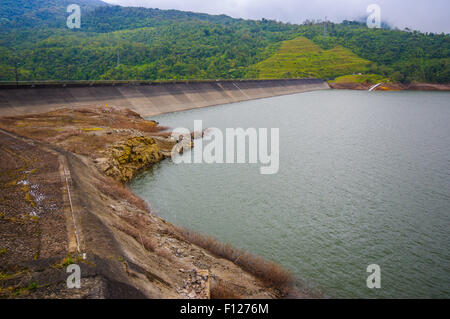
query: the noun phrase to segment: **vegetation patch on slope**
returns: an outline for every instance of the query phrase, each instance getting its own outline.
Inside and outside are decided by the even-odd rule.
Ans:
[[[346,75],[338,77],[333,80],[330,81],[330,83],[359,83],[376,84],[381,82],[385,83],[390,81],[389,79],[383,76],[376,74],[353,74],[349,75]]]
[[[279,50],[274,55],[250,68],[248,75],[263,79],[288,78],[314,77],[321,78],[329,78],[357,72],[363,72],[370,65],[370,61],[360,58],[354,54],[349,50],[339,46],[326,50],[304,37],[297,37],[299,38],[283,42]]]

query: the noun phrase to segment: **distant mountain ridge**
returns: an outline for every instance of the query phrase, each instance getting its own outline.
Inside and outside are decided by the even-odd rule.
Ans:
[[[196,20],[209,21],[219,23],[229,23],[234,20],[238,20],[225,15],[212,15],[208,14],[173,10],[162,10],[155,8],[132,7],[113,5],[107,3],[100,0],[2,0],[0,3],[0,25],[4,28],[23,28],[40,26],[65,27],[58,22],[65,21],[68,15],[66,11],[67,7],[72,4],[77,4],[81,7],[82,13],[82,17],[90,27],[97,22],[97,17],[105,21],[113,20],[115,24],[109,26],[108,31],[129,28],[135,28],[143,26],[149,26],[153,24],[151,20]],[[131,23],[126,18],[131,16],[136,20]],[[125,19],[121,21],[114,21],[114,16]],[[93,14],[94,9],[102,9],[97,14]]]

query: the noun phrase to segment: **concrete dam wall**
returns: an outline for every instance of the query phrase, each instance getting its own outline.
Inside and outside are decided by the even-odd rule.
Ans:
[[[144,116],[154,116],[160,114],[202,107],[276,96],[330,88],[325,80],[318,79],[288,79],[284,80],[251,80],[229,81],[193,81],[171,82],[133,82],[111,83],[80,83],[10,84],[0,84],[0,116],[15,115],[37,113],[63,108],[105,106],[105,105],[122,108],[129,108]]]

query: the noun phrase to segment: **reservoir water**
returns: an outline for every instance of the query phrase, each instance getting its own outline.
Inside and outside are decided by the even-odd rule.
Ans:
[[[257,164],[178,164],[165,160],[134,180],[131,186],[134,191],[148,201],[155,213],[176,224],[207,234],[280,263],[301,279],[330,297],[365,298],[450,297],[450,92],[367,92],[328,90],[264,99],[161,115],[154,119],[168,126],[193,128],[194,120],[203,120],[203,127],[234,128],[280,128],[280,171],[274,175],[261,175]],[[377,263],[381,269],[381,289],[368,289],[366,267]]]

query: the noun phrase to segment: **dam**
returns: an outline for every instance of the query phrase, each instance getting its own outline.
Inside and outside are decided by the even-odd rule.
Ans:
[[[115,82],[19,83],[6,83],[0,84],[0,116],[9,116],[45,112],[62,108],[103,107],[107,106],[121,108],[129,108],[143,116],[155,116],[160,114],[210,106],[298,93],[309,91],[321,90],[330,88],[326,80],[308,78],[310,79],[251,80],[185,81],[157,82],[139,81]]]

